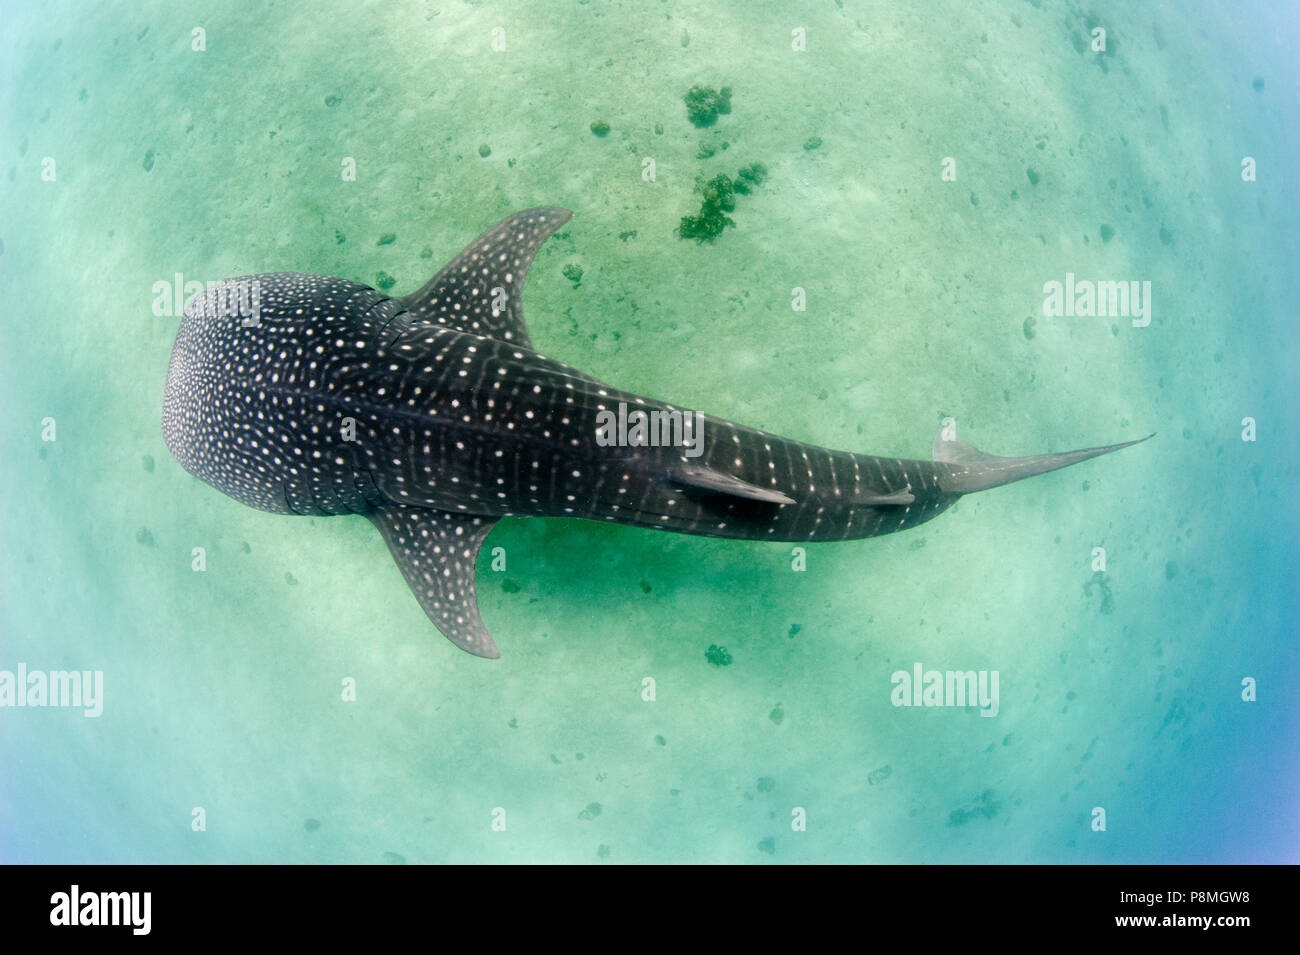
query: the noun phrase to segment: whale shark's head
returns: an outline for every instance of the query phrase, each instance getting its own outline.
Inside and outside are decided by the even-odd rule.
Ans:
[[[230,387],[229,373],[241,364],[252,343],[248,335],[241,336],[237,318],[220,309],[215,295],[205,293],[195,296],[186,307],[171,354],[163,397],[162,432],[169,451],[187,471],[227,494],[254,506],[265,507],[265,495],[253,493],[258,482],[251,462],[241,464],[234,447],[243,425],[234,419],[240,402]]]
[[[228,495],[259,509],[286,512],[282,477],[288,470],[288,451],[275,448],[277,423],[284,417],[279,398],[269,393],[278,374],[268,371],[269,364],[302,349],[293,342],[305,323],[277,321],[308,277],[271,275],[236,279],[214,285],[188,302],[173,346],[163,398],[162,431],[168,450],[187,471]]]
[[[279,513],[306,513],[322,506],[349,508],[357,505],[351,471],[352,447],[340,448],[337,410],[329,398],[331,368],[351,362],[363,370],[375,337],[388,297],[368,286],[338,278],[300,273],[275,273],[245,277],[214,284],[188,304],[173,346],[163,398],[162,431],[169,451],[187,471],[226,494],[250,506]]]
[[[196,474],[199,463],[196,453],[198,443],[195,439],[202,426],[199,391],[202,379],[202,358],[193,348],[191,305],[186,311],[171,353],[163,397],[162,414],[162,432],[169,451],[186,470]]]

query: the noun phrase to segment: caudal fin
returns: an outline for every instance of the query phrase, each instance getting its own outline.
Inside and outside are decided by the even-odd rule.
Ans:
[[[1154,433],[1143,438],[1117,444],[1067,452],[1019,457],[1002,457],[985,453],[956,438],[946,439],[942,429],[936,436],[933,443],[933,460],[954,465],[956,469],[950,478],[941,479],[944,491],[961,494],[989,489],[1055,470],[1134,445],[1153,437]]]

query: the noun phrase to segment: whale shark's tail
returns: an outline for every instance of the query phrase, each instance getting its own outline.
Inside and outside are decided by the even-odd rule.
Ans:
[[[955,438],[946,438],[942,429],[933,441],[933,460],[954,466],[950,475],[939,478],[942,490],[955,494],[964,494],[993,488],[1052,471],[1140,443],[1155,435],[1121,443],[1067,452],[1018,457],[1004,457],[988,454]]]

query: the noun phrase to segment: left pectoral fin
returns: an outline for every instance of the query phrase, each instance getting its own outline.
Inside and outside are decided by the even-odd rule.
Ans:
[[[496,522],[494,518],[472,516],[386,503],[367,515],[380,531],[409,586],[432,623],[457,646],[473,655],[497,659],[501,654],[479,615],[475,584],[476,560],[481,545]]]
[[[519,212],[504,219],[478,237],[419,290],[399,300],[410,313],[408,321],[442,325],[527,347],[531,345],[522,310],[521,294],[527,272],[539,248],[552,233],[571,218],[571,211],[552,207],[538,207]]]

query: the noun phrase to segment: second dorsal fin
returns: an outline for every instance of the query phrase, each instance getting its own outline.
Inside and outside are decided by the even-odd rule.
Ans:
[[[569,210],[551,207],[538,207],[516,213],[501,221],[474,240],[418,291],[399,300],[408,312],[410,323],[428,322],[530,348],[531,342],[523,316],[521,294],[527,272],[539,248],[549,236],[573,215]]]

